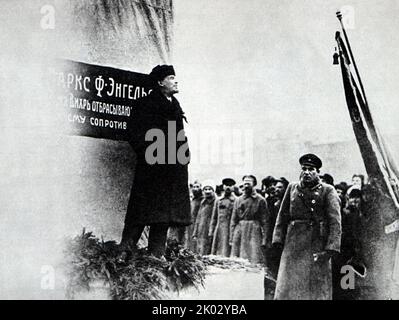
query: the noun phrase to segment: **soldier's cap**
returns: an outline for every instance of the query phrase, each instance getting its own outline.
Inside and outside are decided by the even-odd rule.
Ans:
[[[276,179],[276,182],[280,182],[286,187],[288,187],[289,183],[289,182],[285,177],[281,177],[278,179]]]
[[[230,178],[225,178],[222,180],[222,184],[228,186],[233,186],[237,183],[236,182],[234,179]]]
[[[243,181],[245,178],[251,178],[253,181],[253,186],[256,186],[257,184],[257,180],[255,176],[253,175],[244,175],[242,178]]]
[[[322,179],[328,184],[333,186],[334,184],[334,179],[330,174],[326,173],[324,175],[320,175],[321,180]]]
[[[338,189],[345,193],[346,192],[348,188],[342,183],[337,184],[335,185],[335,189]]]
[[[157,66],[153,68],[150,74],[149,74],[151,78],[155,81],[162,81],[166,77],[170,75],[175,75],[175,71],[172,65],[157,65]]]
[[[214,192],[215,190],[216,183],[212,180],[205,180],[207,181],[203,181],[202,188],[203,190],[206,186],[207,187],[213,188],[212,189]]]
[[[276,179],[272,176],[268,176],[266,177],[262,180],[262,184],[267,187],[269,187],[278,181],[277,179]]]
[[[299,162],[302,165],[307,165],[317,168],[315,169],[320,169],[322,166],[322,162],[320,158],[313,154],[309,154],[306,154],[300,157]]]
[[[348,195],[350,199],[351,198],[361,198],[362,196],[362,191],[359,189],[354,188],[354,189],[351,190]]]

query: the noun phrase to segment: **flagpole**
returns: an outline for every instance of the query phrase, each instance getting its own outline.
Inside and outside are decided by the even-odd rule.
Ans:
[[[363,96],[366,107],[368,104],[365,92],[357,66],[353,55],[351,47],[349,41],[344,25],[342,21],[342,13],[339,11],[337,11],[336,15],[340,23],[345,39],[347,44],[350,57],[354,66],[355,70],[359,83]]]
[[[339,10],[336,14],[338,19],[340,22],[343,33],[345,38],[346,44],[348,48],[349,54],[355,69],[356,75],[358,79],[360,87],[363,97],[365,106],[369,107],[368,106],[368,104],[365,92],[357,66],[355,61],[349,41],[344,25],[342,21],[342,14]],[[380,151],[385,165],[387,169],[387,172],[389,179],[392,179],[392,173],[388,164],[388,161],[386,151],[384,150],[384,146],[381,146],[382,142],[382,138],[381,135],[378,130],[375,129],[376,141],[377,146]]]

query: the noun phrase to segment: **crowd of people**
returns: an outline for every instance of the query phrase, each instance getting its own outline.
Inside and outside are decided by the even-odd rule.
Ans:
[[[230,178],[223,179],[221,185],[216,185],[210,180],[202,182],[196,181],[190,184],[192,225],[188,227],[185,236],[185,244],[193,251],[203,255],[213,254],[228,257],[232,256],[244,258],[254,263],[263,263],[262,247],[270,243],[278,208],[289,182],[284,178],[276,179],[270,176],[262,180],[260,188],[256,188],[258,185],[256,177],[252,175],[247,175],[242,178],[242,183],[238,185],[234,179]]]
[[[213,185],[211,179],[202,183],[197,180],[190,184],[190,192],[192,225],[187,228],[184,241],[188,248],[203,255],[214,254],[228,257],[234,252],[233,256],[247,256],[251,261],[258,262],[256,255],[249,255],[245,250],[241,251],[237,249],[239,247],[238,234],[236,235],[235,250],[229,250],[233,243],[235,229],[241,220],[252,221],[248,216],[244,217],[237,211],[243,211],[248,208],[240,202],[240,197],[244,199],[250,196],[262,199],[266,202],[266,208],[259,208],[254,217],[261,227],[266,226],[271,230],[261,230],[266,234],[271,235],[282,200],[289,183],[285,177],[277,178],[268,176],[262,180],[260,188],[256,188],[258,179],[252,175],[243,176],[242,184],[238,185],[232,178],[225,178],[220,185]],[[334,186],[340,199],[343,217],[347,216],[349,212],[360,208],[361,200],[363,196],[362,190],[366,187],[364,175],[354,173],[351,185],[343,181],[334,185],[334,178],[328,173],[319,176],[322,182]],[[247,242],[246,238],[251,235],[244,232],[240,237],[241,242]],[[255,241],[250,242],[254,245],[259,243]]]
[[[225,178],[220,185],[215,185],[213,181],[194,181],[190,186],[191,212],[192,224],[185,228],[183,242],[186,247],[195,252],[202,255],[217,255],[227,257],[237,257],[246,259],[255,264],[265,265],[267,274],[273,279],[277,278],[278,270],[282,251],[275,250],[272,244],[272,237],[282,200],[289,184],[288,180],[283,177],[277,178],[270,176],[263,178],[259,187],[255,175],[245,175],[239,185],[233,178]],[[340,199],[342,231],[341,242],[341,252],[332,258],[334,292],[341,296],[345,295],[340,289],[341,267],[350,263],[361,275],[365,272],[361,257],[360,230],[361,226],[360,219],[365,213],[364,207],[369,193],[369,185],[365,183],[365,176],[361,174],[354,174],[350,184],[343,181],[334,185],[334,178],[329,174],[318,175],[321,182],[334,187]]]

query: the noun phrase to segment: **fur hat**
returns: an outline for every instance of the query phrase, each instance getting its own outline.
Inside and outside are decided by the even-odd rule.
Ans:
[[[157,66],[153,68],[150,74],[149,74],[152,79],[156,82],[157,81],[162,81],[166,77],[170,75],[175,75],[175,71],[172,65],[157,65]]]

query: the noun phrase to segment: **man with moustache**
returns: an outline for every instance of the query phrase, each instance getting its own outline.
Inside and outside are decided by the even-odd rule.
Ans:
[[[215,255],[219,255],[223,256],[228,257],[230,256],[231,248],[229,242],[230,224],[234,203],[236,198],[233,193],[234,187],[236,183],[234,179],[230,178],[226,178],[222,180],[223,192],[221,197],[215,201],[215,205],[213,210],[209,232],[209,236],[213,239],[212,242],[211,254]]]
[[[335,254],[340,252],[341,238],[341,224],[340,203],[337,193],[333,186],[321,183],[318,175],[323,162],[315,154],[305,154],[299,160],[301,167],[300,181],[289,184],[279,211],[272,241],[275,246],[283,248],[278,274],[275,295],[276,300],[332,300],[332,286],[331,257]]]
[[[280,208],[283,197],[289,184],[288,180],[287,180],[283,177],[280,178],[275,180],[273,196],[271,197],[270,206],[268,201],[268,205],[269,211],[272,211],[271,206],[273,206],[273,209],[276,215],[272,215],[273,219],[272,220],[272,225],[274,230],[274,226],[277,216],[278,212]]]
[[[267,202],[268,205],[270,200],[273,201],[273,198],[275,190],[274,187],[276,183],[276,179],[272,176],[267,176],[262,180],[261,191],[262,189],[261,193],[265,198]]]
[[[136,101],[135,109],[128,128],[128,140],[136,154],[136,161],[135,175],[127,210],[121,245],[134,248],[146,225],[150,227],[148,242],[148,252],[156,256],[162,256],[165,252],[167,232],[169,227],[179,230],[191,224],[189,191],[188,182],[188,171],[189,153],[187,139],[184,134],[184,128],[183,121],[185,117],[179,103],[174,95],[179,92],[177,79],[173,65],[158,65],[152,69],[150,76],[154,85],[150,94]],[[159,154],[155,157],[154,153],[148,152],[150,146],[155,143],[153,140],[146,138],[149,131],[161,132],[166,137],[164,154]],[[181,138],[168,142],[169,137],[168,133],[170,124],[175,126],[177,135]],[[166,163],[157,157],[166,159]],[[170,150],[169,146],[177,147]]]
[[[235,201],[230,226],[230,242],[232,246],[232,256],[246,259],[255,264],[259,264],[264,263],[263,246],[271,246],[266,240],[270,238],[268,235],[270,215],[268,211],[266,202],[262,195],[258,194],[254,188],[257,183],[255,176],[251,175],[246,175],[242,178],[244,187],[244,193]]]

